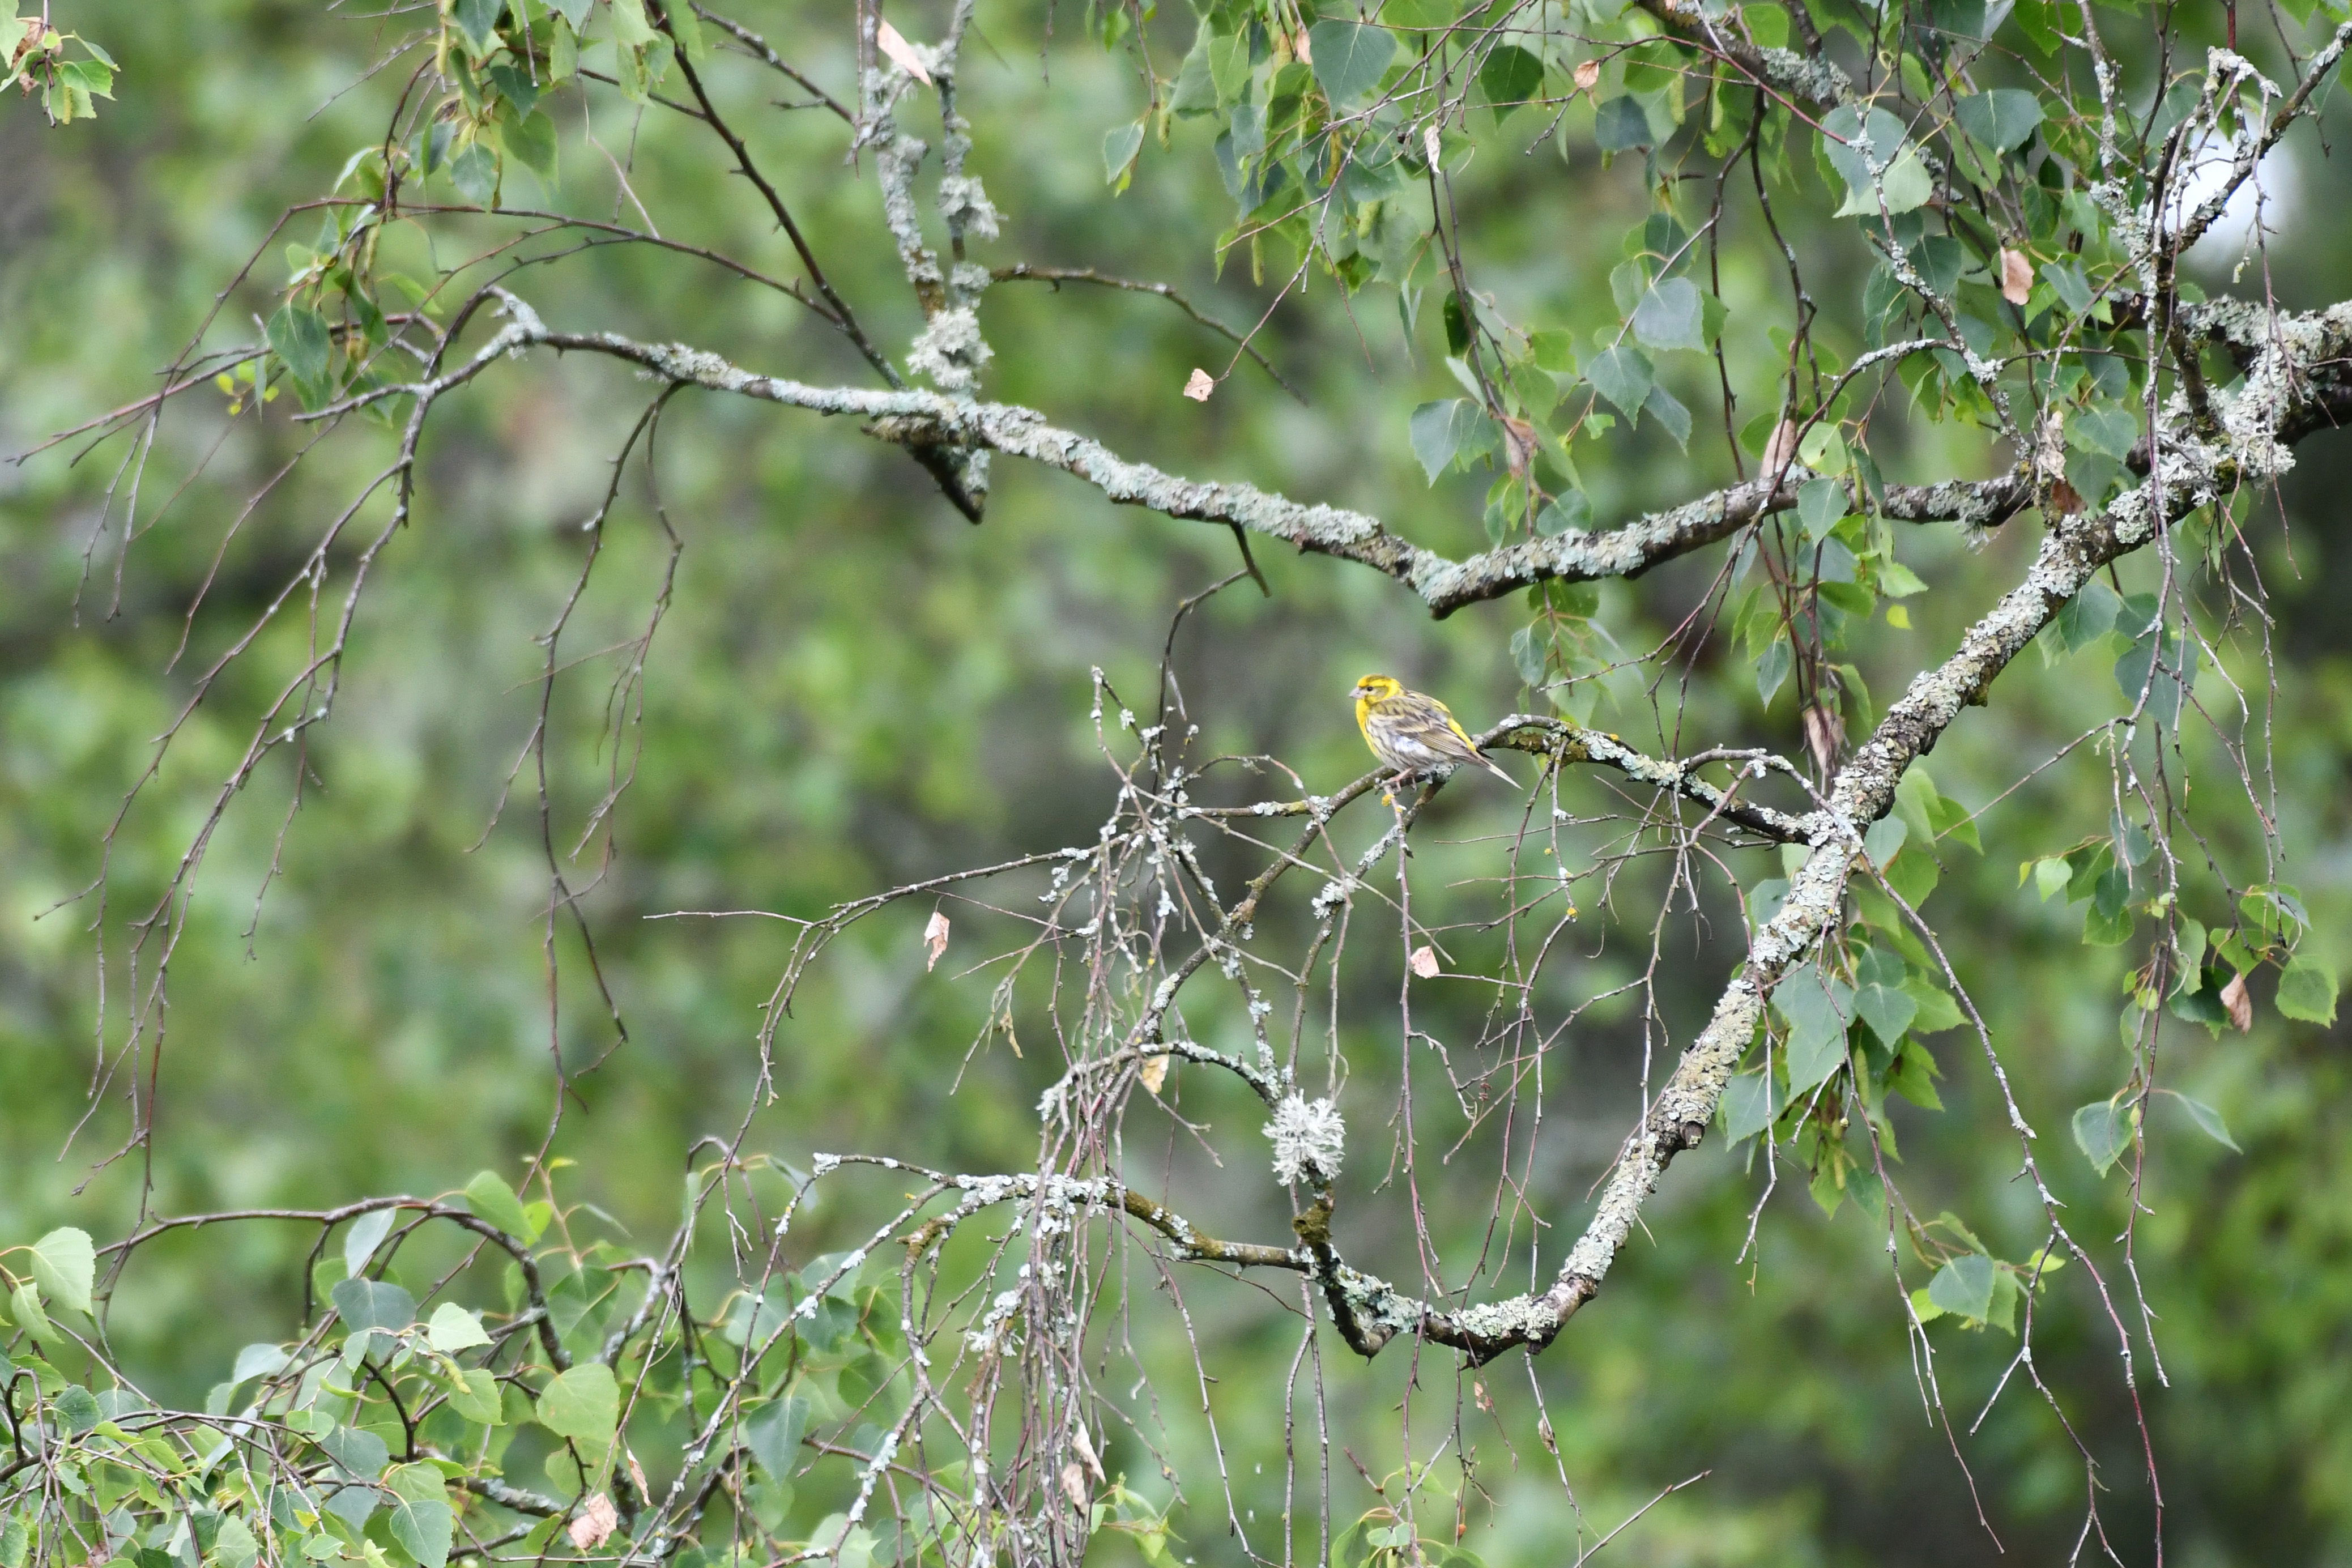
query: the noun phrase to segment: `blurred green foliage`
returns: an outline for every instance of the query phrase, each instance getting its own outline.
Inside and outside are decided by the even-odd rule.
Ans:
[[[791,944],[761,919],[650,919],[685,910],[814,912],[936,873],[1087,841],[1114,781],[1094,748],[1089,668],[1148,693],[1174,604],[1235,563],[1223,531],[1107,505],[1090,488],[1000,459],[986,522],[973,529],[895,451],[798,413],[688,393],[664,416],[657,494],[633,470],[568,631],[580,678],[558,683],[550,717],[551,828],[569,850],[615,764],[635,780],[614,815],[611,858],[568,867],[628,1038],[620,1044],[574,930],[551,919],[529,769],[499,813],[609,461],[647,391],[611,366],[540,353],[454,396],[428,437],[417,513],[371,579],[331,723],[312,732],[300,811],[280,838],[294,769],[281,754],[232,803],[172,958],[168,1027],[152,1084],[106,1077],[89,888],[123,796],[196,680],[299,565],[320,521],[389,448],[383,437],[325,444],[242,523],[203,607],[185,615],[246,499],[308,438],[289,409],[165,418],[128,551],[96,528],[122,444],[66,444],[0,471],[0,1241],[65,1226],[113,1239],[141,1211],[331,1206],[381,1194],[455,1194],[484,1167],[519,1174],[565,1093],[553,1153],[582,1232],[646,1252],[675,1225],[697,1140],[729,1135],[751,1102],[761,1010]],[[2152,1532],[2133,1405],[2144,1407],[2165,1481],[2165,1536],[2177,1561],[2352,1553],[2352,1168],[2344,1029],[2283,1016],[2272,979],[2254,982],[2252,1030],[2167,1026],[2164,1080],[2225,1121],[2235,1150],[2201,1132],[2187,1103],[2158,1097],[2133,1258],[2155,1320],[2153,1363],[2124,1274],[2110,1300],[2063,1268],[2034,1300],[2034,1368],[1979,1424],[2017,1341],[1996,1327],[1927,1329],[1948,1413],[1925,1411],[1883,1225],[1852,1203],[1827,1216],[1783,1165],[1742,1262],[1767,1156],[1716,1140],[1675,1167],[1646,1231],[1559,1344],[1454,1376],[1452,1362],[1321,1349],[1336,1432],[1374,1479],[1454,1412],[1474,1450],[1459,1542],[1488,1564],[1556,1563],[1685,1478],[1609,1549],[1660,1564],[2056,1558],[2082,1529],[2087,1447],[2126,1560]],[[257,339],[286,240],[263,243],[378,132],[397,76],[370,77],[384,25],[266,0],[89,0],[71,18],[117,65],[95,121],[49,126],[37,98],[0,110],[0,448],[13,453],[149,390],[248,256],[261,266],[229,292],[231,335]],[[1177,395],[1193,366],[1223,366],[1232,346],[1158,300],[1076,285],[1001,284],[986,299],[987,395],[1041,409],[1118,451],[1376,514],[1393,531],[1459,556],[1486,546],[1493,468],[1436,449],[1416,411],[1463,392],[1434,289],[1405,310],[1314,276],[1257,339],[1306,405],[1242,361],[1202,405]],[[2129,947],[2083,946],[2103,911],[2023,868],[2106,840],[2106,769],[2081,754],[2024,775],[2124,700],[2108,670],[2128,641],[2025,658],[1932,761],[1942,794],[1977,810],[1983,854],[1946,847],[1929,912],[2039,1135],[2038,1156],[2086,1242],[2127,1220],[2125,1181],[2101,1178],[2076,1118],[2126,1083]],[[1174,284],[1228,322],[1255,321],[1279,269],[1215,256],[1235,209],[1213,146],[1223,121],[1153,120],[1123,50],[1031,6],[984,6],[961,79],[988,190],[1007,221],[991,262],[1084,267]],[[983,1037],[987,976],[958,976],[1011,927],[959,915],[949,960],[926,972],[915,908],[853,930],[814,972],[748,1146],[793,1169],[818,1151],[873,1150],[949,1170],[1022,1170],[1044,1056]],[[1212,751],[1276,754],[1328,791],[1361,767],[1342,698],[1360,669],[1391,668],[1479,725],[1533,701],[1512,642],[1527,613],[1513,601],[1433,621],[1372,573],[1258,548],[1272,592],[1226,591],[1188,623],[1176,673]],[[2269,637],[2242,636],[2224,661],[2265,726],[2283,863],[2319,959],[2346,956],[2352,666],[2333,613],[2345,456],[2323,436],[2252,522]],[[1189,1331],[1139,1292],[1133,1334],[1161,1380],[1167,1462],[1124,1438],[1105,1457],[1135,1552],[1240,1562],[1219,1493],[1269,1519],[1282,1506],[1280,1402],[1293,1324],[1251,1285],[1183,1277]],[[1588,339],[1652,207],[1639,134],[1662,125],[1577,101],[1557,152],[1494,144],[1456,172],[1479,285],[1512,320],[1559,320]],[[173,1236],[143,1249],[113,1288],[109,1344],[152,1398],[200,1406],[247,1343],[293,1332],[311,1228],[257,1223]],[[520,271],[515,286],[552,325],[665,339],[809,382],[862,381],[857,356],[797,304],[688,258],[625,245]],[[701,128],[676,115],[564,111],[552,205],[628,217],[791,275],[794,264]],[[2042,1224],[1984,1057],[1963,1030],[1936,1037],[1944,1113],[1892,1111],[1906,1193],[2022,1258]],[[245,742],[247,723],[300,658],[289,618],[230,667],[106,851],[109,931],[157,898]],[[818,110],[750,114],[755,145],[876,340],[903,345],[920,326],[867,182],[842,177],[840,126]],[[1710,428],[1714,373],[1649,306],[1667,395],[1697,411],[1578,441],[1580,487],[1603,524],[1729,479],[1730,431]],[[2024,522],[1970,550],[1951,530],[1906,531],[1899,550],[1928,591],[1867,616],[1843,657],[1883,700],[2013,582],[2033,549]],[[1605,1171],[1653,1043],[1632,1005],[1586,1014],[1550,1069],[1564,1085],[1536,1171],[1561,1211]],[[2259,281],[2294,306],[2343,293],[2346,183],[2312,138],[2294,142]],[[1179,1072],[1188,1114],[1247,1144],[1250,1180],[1227,1179],[1172,1130],[1130,1159],[1174,1172],[1219,1234],[1280,1236],[1286,1219],[1255,1165],[1257,1107]],[[1726,630],[1691,658],[1680,735],[1802,749],[1793,705]],[[1752,225],[1709,264],[1730,362],[1768,366],[1786,284],[1771,239]],[[1458,919],[1512,804],[1473,784],[1450,792],[1415,872]],[[1686,1037],[1737,956],[1728,889],[1673,926],[1663,1008]],[[1698,602],[1717,564],[1674,563],[1590,601],[1617,649],[1654,647]],[[1622,984],[1644,963],[1658,884],[1588,912],[1575,989]],[[1824,301],[1867,299],[1869,259],[1822,198],[1781,216]],[[1998,466],[1980,431],[1905,425],[1881,456],[1890,479],[1976,476]],[[668,548],[656,512],[683,539],[632,730],[609,725],[610,651],[641,632]],[[1413,1549],[1346,1458],[1332,1462],[1333,1526],[1359,1550]],[[1367,1188],[1349,1216],[1370,1261],[1406,1276],[1410,1226]],[[845,100],[854,66],[845,22],[795,31],[795,62]],[[1637,678],[1591,681],[1589,714],[1638,740],[1661,741]],[[795,1261],[856,1244],[877,1216],[836,1199],[795,1231]],[[1486,1192],[1431,1192],[1432,1223],[1467,1250],[1487,1220]],[[1433,986],[1423,1027],[1474,1033],[1486,997]],[[719,54],[708,69],[729,100],[756,106],[777,79]],[[131,1131],[127,1096],[152,1093],[152,1148],[108,1163]],[[404,1253],[396,1276],[420,1292],[454,1253]],[[2213,820],[2221,851],[2259,861],[2244,816]],[[1781,869],[1766,851],[1730,868],[1751,889]],[[2158,587],[2152,560],[2119,573],[2126,598]],[[1400,961],[1350,984],[1392,995]]]

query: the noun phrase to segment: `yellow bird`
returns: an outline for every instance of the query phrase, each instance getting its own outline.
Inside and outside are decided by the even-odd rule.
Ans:
[[[1361,677],[1352,691],[1358,721],[1366,743],[1381,764],[1396,771],[1400,777],[1475,763],[1517,787],[1510,775],[1480,752],[1442,700],[1407,689],[1391,676],[1373,674]]]

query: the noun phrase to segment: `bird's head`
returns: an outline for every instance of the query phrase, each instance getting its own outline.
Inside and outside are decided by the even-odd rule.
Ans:
[[[1402,683],[1392,677],[1381,674],[1369,674],[1359,679],[1350,696],[1359,702],[1375,702],[1387,700],[1400,694],[1403,689]]]

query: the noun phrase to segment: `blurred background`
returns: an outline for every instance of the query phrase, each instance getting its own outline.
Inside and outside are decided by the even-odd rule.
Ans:
[[[1107,504],[1077,481],[1004,460],[976,529],[900,453],[798,413],[683,395],[664,418],[658,500],[683,542],[671,605],[653,646],[640,755],[585,906],[629,1041],[620,1047],[566,931],[561,1024],[551,1042],[541,942],[547,887],[528,796],[483,837],[536,716],[543,633],[577,573],[609,459],[647,395],[613,365],[537,355],[448,402],[427,437],[422,496],[361,609],[333,722],[255,920],[292,781],[282,752],[233,804],[173,963],[152,1202],[165,1213],[447,1191],[536,1149],[551,1109],[551,1049],[578,1071],[556,1152],[579,1159],[567,1190],[645,1241],[667,1233],[688,1148],[740,1121],[788,932],[764,920],[652,921],[677,910],[807,914],[919,876],[1093,838],[1114,777],[1094,747],[1090,669],[1141,710],[1176,602],[1236,564],[1230,536]],[[2084,1469],[2068,1426],[2095,1456],[2107,1537],[2143,1562],[2153,1513],[2131,1416],[2143,1401],[2164,1476],[2167,1546],[2174,1562],[2352,1561],[2352,1166],[2345,1032],[2284,1021],[2257,988],[2250,1035],[2172,1026],[2162,1070],[2220,1110],[2243,1153],[2156,1119],[2136,1256],[2162,1372],[2137,1343],[2126,1387],[2106,1309],[2075,1273],[2036,1308],[2036,1363],[1971,1430],[2016,1342],[1996,1331],[1931,1330],[1951,1430],[1923,1405],[1884,1233],[1851,1205],[1825,1218],[1799,1178],[1767,1202],[1752,1258],[1736,1264],[1767,1173],[1717,1140],[1678,1163],[1604,1293],[1535,1364],[1558,1458],[1548,1453],[1516,1358],[1484,1373],[1463,1431],[1475,1444],[1465,1545],[1492,1563],[1549,1563],[1685,1479],[1609,1550],[1629,1562],[1781,1564],[2065,1556],[2084,1526]],[[165,419],[141,500],[140,536],[90,547],[121,443],[0,466],[0,1240],[56,1225],[118,1235],[137,1209],[137,1162],[105,1164],[128,1131],[118,1097],[89,1108],[97,1015],[92,902],[100,845],[195,676],[281,587],[320,521],[385,453],[383,438],[331,443],[245,522],[193,626],[185,610],[244,501],[307,438],[285,411],[230,426],[210,393]],[[259,246],[209,342],[257,337],[289,203],[317,195],[400,91],[370,75],[387,24],[292,0],[76,3],[71,21],[122,67],[95,123],[46,127],[33,104],[0,105],[0,454],[147,392]],[[1420,403],[1454,395],[1433,310],[1407,323],[1391,289],[1341,299],[1326,279],[1276,309],[1261,341],[1294,400],[1245,361],[1205,405],[1178,395],[1232,346],[1160,300],[1005,282],[988,294],[985,392],[1196,477],[1360,508],[1453,554],[1481,549],[1483,477],[1426,482],[1404,437]],[[2039,1155],[2085,1243],[2121,1228],[2120,1177],[2100,1181],[2065,1134],[2128,1063],[2116,1022],[2131,950],[2077,942],[2082,907],[2040,901],[2018,865],[2105,832],[2109,776],[2081,753],[2011,787],[2085,727],[2117,710],[2106,661],[2027,654],[1929,763],[1945,793],[1973,806],[1987,850],[1948,857],[1929,909],[2040,1133]],[[1176,132],[1114,196],[1102,175],[1102,136],[1140,110],[1134,72],[1066,13],[983,4],[963,78],[977,165],[1005,217],[989,263],[1096,268],[1178,285],[1206,312],[1244,327],[1267,310],[1244,258],[1213,258],[1231,206],[1197,128]],[[1019,1170],[1032,1160],[1049,1053],[980,1049],[958,1074],[987,1016],[984,921],[927,975],[918,938],[924,910],[897,910],[837,945],[777,1040],[777,1089],[751,1146],[803,1166],[813,1150],[893,1152],[936,1167]],[[1344,694],[1362,670],[1384,668],[1445,696],[1474,728],[1530,703],[1508,653],[1515,602],[1432,621],[1393,584],[1359,568],[1259,546],[1271,589],[1229,588],[1187,621],[1177,669],[1213,750],[1276,753],[1327,791],[1363,766]],[[2261,715],[2293,883],[2330,958],[2352,915],[2344,753],[2352,745],[2352,552],[2338,551],[2352,443],[2311,439],[2259,525],[2276,683],[2266,687],[2259,627],[2227,667]],[[1462,177],[1479,285],[1516,313],[1600,321],[1601,282],[1649,203],[1638,162],[1602,166],[1589,136],[1521,155],[1486,147]],[[556,327],[677,339],[804,381],[866,384],[844,346],[782,298],[685,258],[604,247],[513,284]],[[115,1298],[115,1342],[162,1393],[197,1402],[245,1342],[291,1331],[310,1233],[247,1225],[142,1255]],[[561,188],[544,199],[593,216],[627,200],[615,163],[666,236],[723,247],[782,276],[795,269],[699,126],[660,113],[564,124]],[[732,58],[711,68],[837,280],[886,345],[920,325],[877,213],[872,183],[844,176],[839,123],[812,111],[762,111],[774,80]],[[2004,1257],[2041,1240],[2041,1221],[1981,1051],[1961,1032],[1939,1037],[1944,1113],[1903,1113],[1903,1188],[1923,1215],[1951,1210]],[[184,731],[114,844],[108,921],[143,910],[301,641],[272,631]],[[1278,1410],[1265,1392],[1285,1375],[1295,1331],[1257,1290],[1200,1275],[1186,1285],[1237,1499],[1277,1509]],[[1603,1170],[1638,1107],[1639,1021],[1629,1005],[1595,1009],[1564,1047],[1541,1169],[1557,1215]],[[1874,626],[1861,661],[1882,704],[2022,572],[2039,525],[2021,519],[1979,550],[1934,528],[1905,536],[1923,595],[1906,627]],[[2300,136],[2271,165],[2273,232],[2236,281],[2292,307],[2351,292],[2352,181]],[[1686,452],[1655,427],[1576,450],[1604,524],[1724,481],[1729,464],[1711,373],[1696,355],[1670,374],[1699,416]],[[637,635],[667,548],[634,469],[567,647],[587,657]],[[1452,1366],[1323,1347],[1335,1422],[1375,1474],[1413,1380],[1449,1412]],[[557,835],[569,847],[614,761],[603,728],[609,659],[557,689],[551,750]],[[1204,1208],[1234,1234],[1273,1237],[1258,1112],[1201,1084],[1185,1104],[1229,1149],[1224,1172],[1200,1164]],[[1759,706],[1750,672],[1716,638],[1691,684],[1684,745],[1801,743],[1787,694]],[[1767,386],[1784,275],[1748,222],[1721,256],[1736,384]],[[1425,828],[1420,898],[1481,905],[1470,840],[1512,820],[1499,785],[1465,780]],[[1732,893],[1669,927],[1664,1003],[1682,1041],[1738,952]],[[1628,651],[1653,645],[1705,593],[1713,553],[1601,592],[1601,624]],[[1588,912],[1565,984],[1592,996],[1646,963],[1657,888]],[[749,3],[742,13],[835,94],[850,91],[848,14]],[[1381,1102],[1361,1116],[1354,1224],[1371,1264],[1410,1275],[1411,1240],[1371,1193]],[[2007,460],[1966,431],[1890,439],[1890,479],[1991,472]],[[1859,243],[1799,216],[1810,286],[1833,314],[1853,308]],[[2260,849],[2238,784],[2192,770],[2215,844],[2254,880]],[[1239,1560],[1213,1480],[1189,1489],[1184,1552],[1204,1563]],[[1661,736],[1638,679],[1615,683],[1600,721],[1654,748]],[[1213,1478],[1205,1431],[1188,1392],[1163,1414],[1187,1474]],[[1431,988],[1425,1027],[1474,1033],[1488,994]],[[1491,1176],[1435,1205],[1457,1240],[1484,1225]],[[1130,1153],[1158,1169],[1176,1160],[1165,1118],[1139,1112]],[[1139,1309],[1134,1331],[1155,1361],[1178,1354],[1173,1314]],[[813,1252],[874,1221],[842,1204],[807,1233]],[[1393,999],[1395,959],[1366,960],[1362,994]],[[1344,1522],[1373,1500],[1339,1469],[1333,1511]],[[2232,241],[2205,247],[2209,288],[2231,284]],[[1168,49],[1189,42],[1188,17],[1163,19]]]

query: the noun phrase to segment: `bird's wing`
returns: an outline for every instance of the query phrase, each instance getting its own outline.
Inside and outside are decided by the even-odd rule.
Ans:
[[[1451,739],[1459,743],[1459,756],[1466,760],[1479,756],[1475,743],[1444,704],[1433,699],[1433,702]],[[1444,748],[1444,741],[1441,740],[1437,743]]]
[[[1516,787],[1517,781],[1481,752],[1444,703],[1433,699],[1450,735],[1446,738],[1459,742],[1459,760],[1475,763]]]

